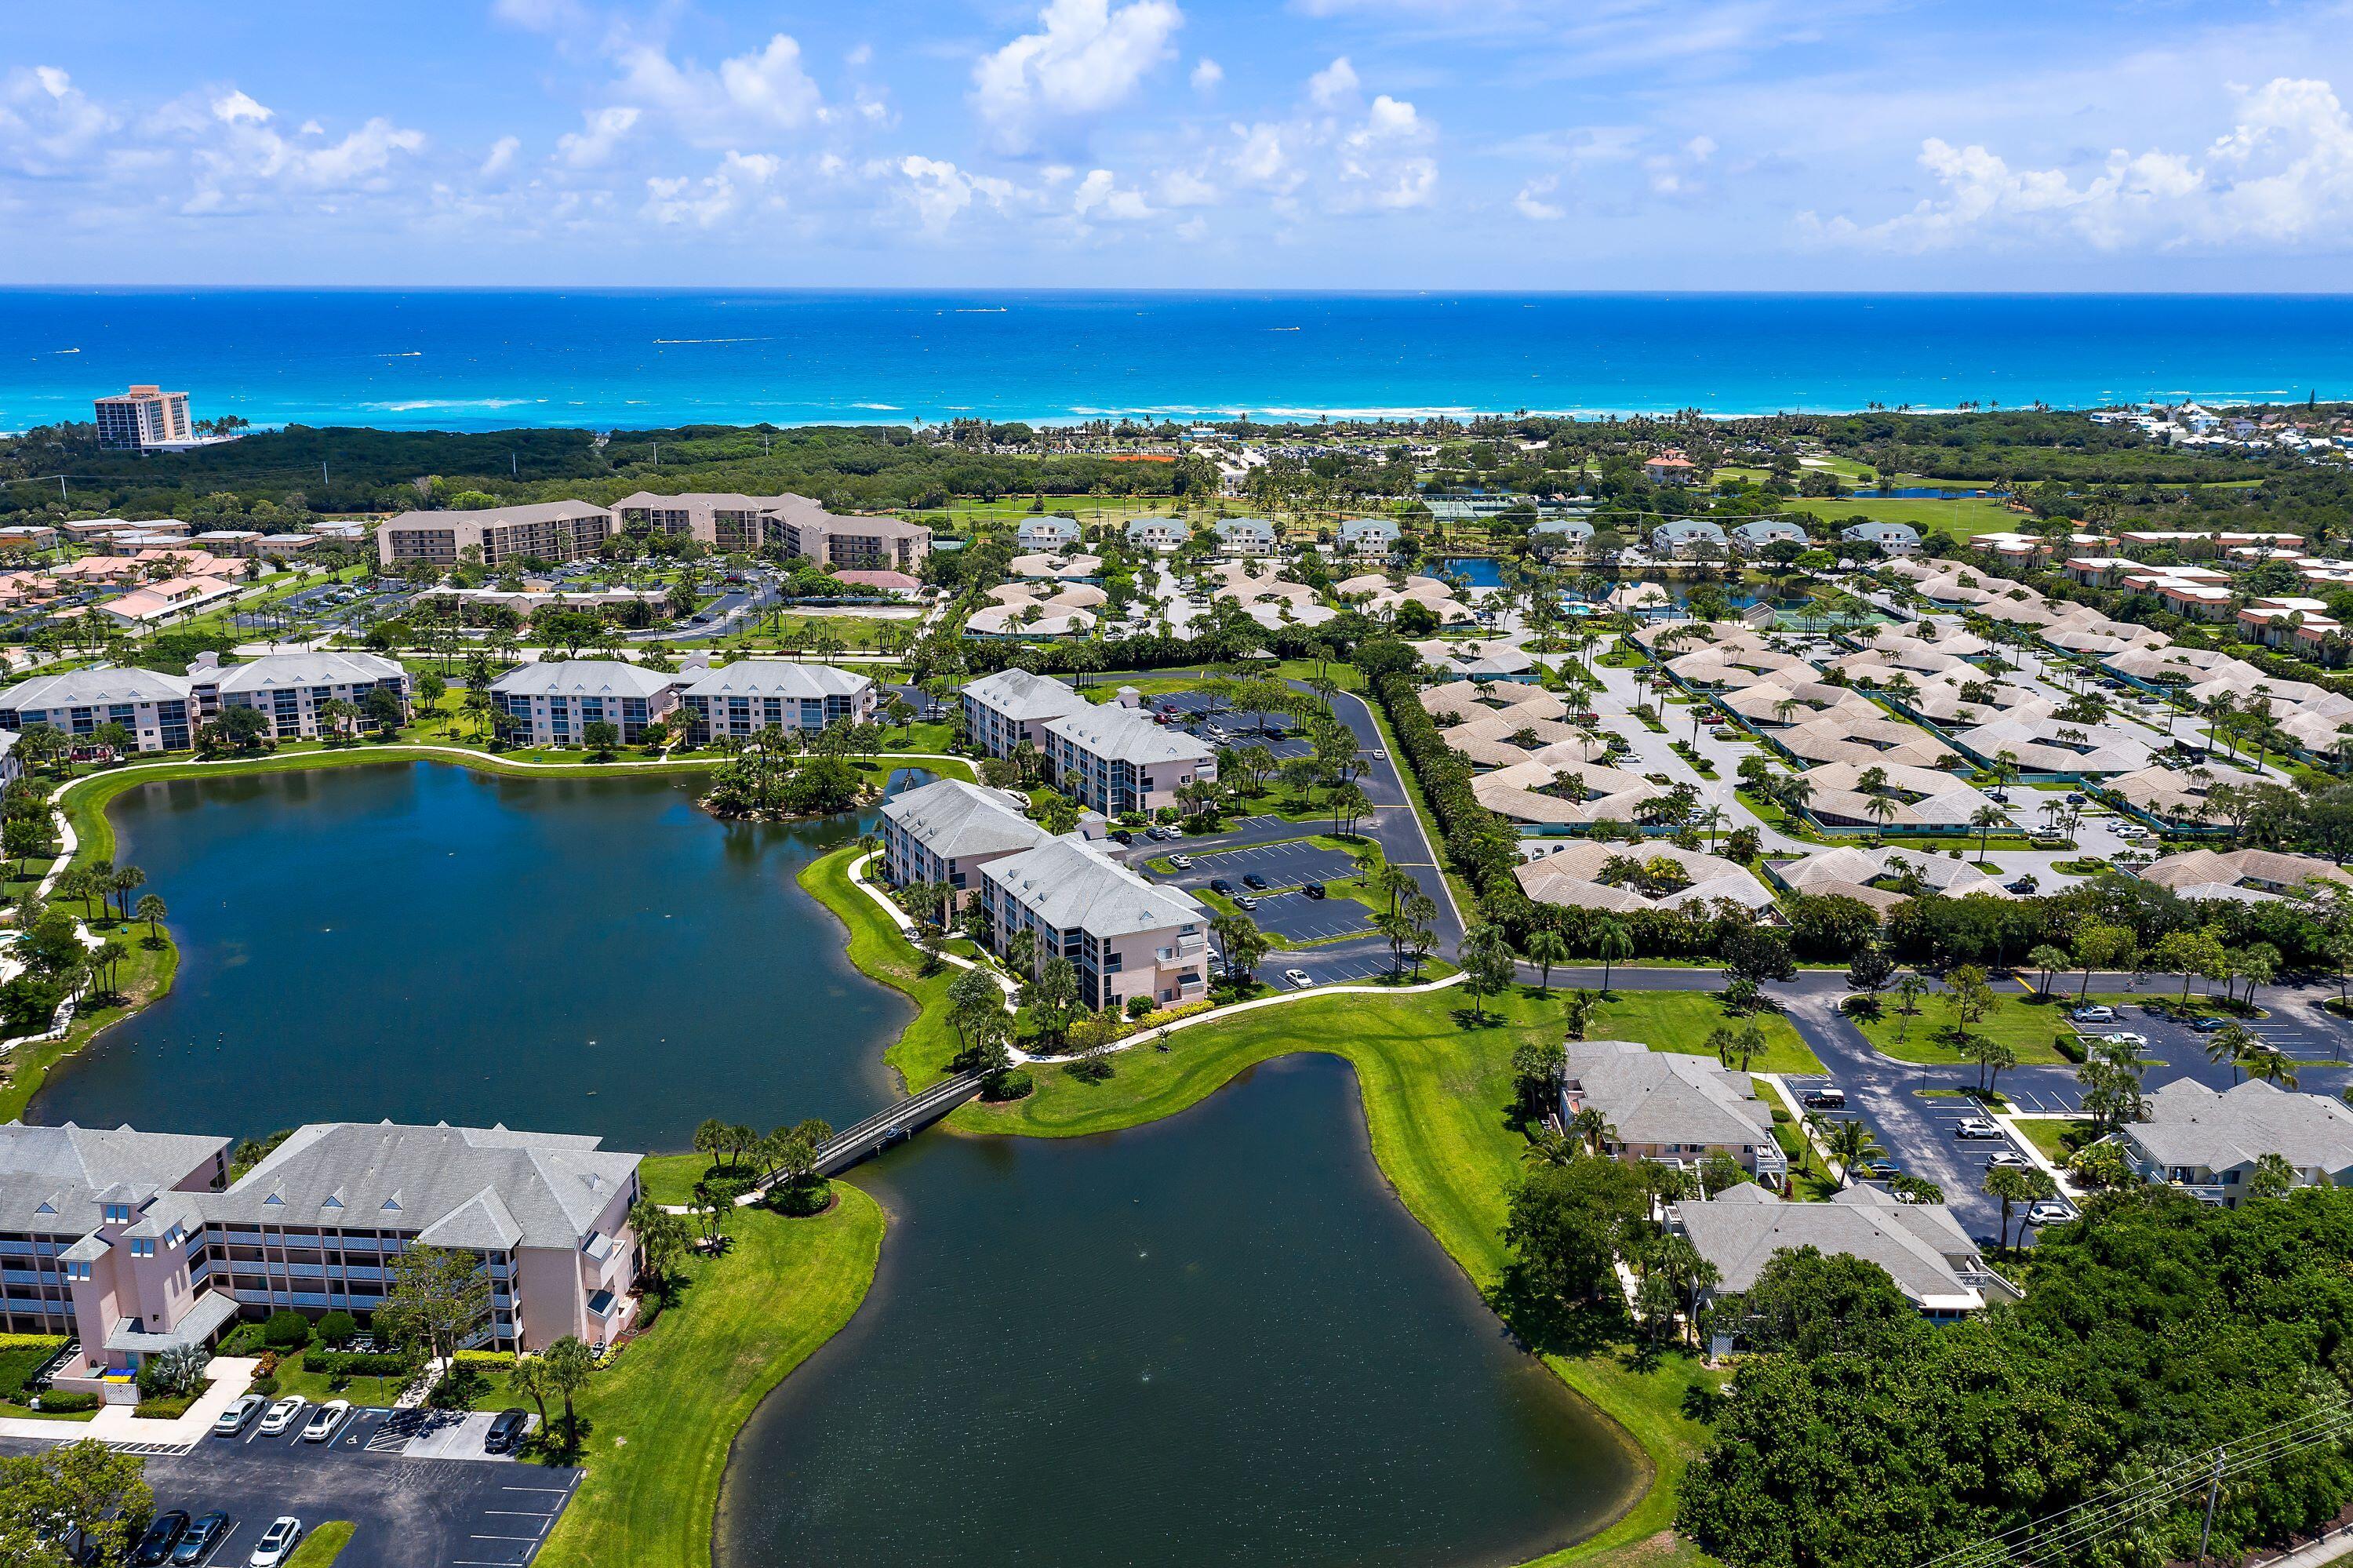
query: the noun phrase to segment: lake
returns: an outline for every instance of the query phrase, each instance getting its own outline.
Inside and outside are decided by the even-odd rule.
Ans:
[[[765,1404],[740,1441],[723,1496],[719,1561],[727,1568],[843,1561],[880,1568],[988,1563],[1330,1565],[1512,1563],[1593,1530],[1624,1500],[1637,1470],[1611,1430],[1508,1339],[1456,1267],[1391,1196],[1373,1163],[1350,1070],[1322,1056],[1272,1064],[1183,1115],[1115,1136],[1064,1141],[925,1135],[856,1172],[892,1214],[875,1291],[852,1323]],[[853,817],[788,826],[723,825],[696,810],[690,779],[499,779],[425,763],[146,785],[114,803],[120,851],[170,903],[185,960],[173,994],[57,1071],[31,1118],[253,1135],[312,1118],[440,1119],[604,1134],[615,1148],[679,1149],[706,1114],[764,1127],[813,1114],[843,1125],[893,1093],[881,1054],[908,1019],[907,1004],[848,965],[838,924],[794,884],[801,866],[859,831]]]
[[[168,904],[183,961],[172,993],[60,1065],[30,1107],[33,1119],[255,1137],[309,1119],[438,1121],[601,1132],[619,1149],[681,1150],[708,1115],[766,1128],[814,1115],[845,1126],[886,1099],[892,1080],[870,1043],[903,1028],[909,1006],[849,965],[839,926],[793,885],[799,866],[856,833],[851,818],[782,826],[718,822],[693,804],[701,781],[684,776],[567,779],[500,779],[446,765],[412,763],[146,784],[113,802],[119,860],[139,864]]]

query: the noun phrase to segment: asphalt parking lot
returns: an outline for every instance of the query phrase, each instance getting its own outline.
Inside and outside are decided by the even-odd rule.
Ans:
[[[1370,931],[1371,909],[1357,901],[1343,897],[1312,898],[1302,893],[1287,892],[1261,896],[1257,908],[1250,912],[1261,929],[1293,942],[1324,941]]]
[[[1264,745],[1278,760],[1312,754],[1313,747],[1305,740],[1291,735],[1280,740],[1259,733],[1261,726],[1291,731],[1298,724],[1295,717],[1288,714],[1217,710],[1212,697],[1205,692],[1184,692],[1156,695],[1148,700],[1155,711],[1184,715],[1183,722],[1209,738],[1206,731],[1212,726],[1224,732],[1225,739],[1218,743],[1236,746]]]
[[[1190,851],[1181,842],[1163,848],[1161,853],[1189,853],[1194,863],[1190,868],[1172,873],[1169,879],[1187,887],[1204,887],[1214,878],[1224,878],[1240,888],[1244,875],[1255,874],[1265,878],[1270,890],[1294,887],[1312,881],[1327,882],[1354,875],[1355,863],[1348,853],[1303,842],[1269,843],[1228,850]]]
[[[185,1453],[147,1457],[146,1473],[159,1512],[178,1509],[195,1516],[216,1510],[230,1515],[234,1529],[208,1563],[224,1565],[242,1563],[270,1520],[286,1514],[302,1520],[306,1533],[329,1520],[351,1520],[357,1529],[338,1560],[339,1568],[520,1568],[531,1563],[575,1491],[580,1470],[501,1460],[399,1457],[416,1427],[379,1409],[358,1412],[329,1445],[301,1444],[293,1434],[261,1436],[255,1423],[236,1439],[208,1437]],[[9,1452],[32,1451],[33,1444],[9,1444]]]

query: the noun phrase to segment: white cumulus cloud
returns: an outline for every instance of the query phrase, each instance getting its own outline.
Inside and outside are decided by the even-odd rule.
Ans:
[[[582,132],[567,133],[557,139],[557,155],[574,168],[592,168],[607,161],[619,142],[638,123],[643,112],[633,105],[616,105],[583,113],[586,124]]]
[[[693,145],[720,146],[797,131],[823,114],[823,94],[803,67],[799,44],[794,37],[779,32],[761,48],[723,60],[714,70],[673,61],[663,50],[645,45],[626,50],[620,58],[621,77],[614,96],[655,112]]]
[[[1001,147],[1022,152],[1033,145],[1044,121],[1096,115],[1124,101],[1148,72],[1175,55],[1169,41],[1184,22],[1181,10],[1168,0],[1134,0],[1114,8],[1108,0],[1051,0],[1039,14],[1040,30],[1020,36],[978,61],[974,68],[974,105]]]
[[[1214,91],[1224,79],[1223,68],[1213,58],[1202,57],[1197,62],[1189,77],[1190,83],[1196,91],[1206,95]]]
[[[492,178],[503,174],[513,166],[521,148],[521,139],[512,135],[500,137],[493,144],[479,167],[478,173],[480,177]]]
[[[1359,79],[1348,58],[1344,55],[1334,59],[1330,65],[1312,76],[1309,82],[1310,101],[1319,109],[1333,109],[1353,98],[1359,88]]]
[[[1533,221],[1548,222],[1560,220],[1566,217],[1566,208],[1547,199],[1558,187],[1558,177],[1547,175],[1529,180],[1514,197],[1514,207],[1520,215]]]
[[[1090,172],[1077,187],[1073,196],[1073,209],[1081,218],[1098,218],[1117,221],[1135,221],[1153,217],[1155,211],[1138,190],[1119,188],[1113,172],[1099,167]]]
[[[1960,145],[1933,136],[1923,143],[1918,163],[1938,187],[1908,211],[1872,223],[1808,212],[1799,215],[1800,232],[1839,243],[1913,253],[1980,243],[2068,241],[2102,251],[2317,243],[2353,239],[2353,120],[2327,81],[2281,77],[2258,89],[2240,90],[2236,122],[2199,154],[2115,148],[2094,169],[2020,166],[1981,143]]]

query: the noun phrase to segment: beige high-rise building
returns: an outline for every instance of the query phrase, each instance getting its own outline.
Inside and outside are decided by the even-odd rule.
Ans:
[[[95,399],[94,408],[100,443],[103,448],[128,450],[194,442],[196,439],[188,412],[188,394],[184,391],[164,391],[155,385],[132,385],[125,393]]]

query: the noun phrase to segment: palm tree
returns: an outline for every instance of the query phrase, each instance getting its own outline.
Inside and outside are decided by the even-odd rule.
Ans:
[[[1877,825],[1874,842],[1883,842],[1886,826],[1901,810],[1899,803],[1890,797],[1877,794],[1867,797],[1864,810],[1874,821]]]
[[[1996,1166],[1987,1172],[1983,1188],[1987,1194],[1999,1200],[2001,1205],[2001,1251],[2010,1252],[2010,1232],[2013,1205],[2019,1202],[2031,1203],[2055,1196],[2055,1187],[2049,1174],[2038,1169]]]
[[[1831,1125],[1825,1141],[1828,1152],[1840,1167],[1839,1179],[1841,1190],[1852,1181],[1857,1169],[1884,1152],[1867,1124],[1857,1118],[1848,1118]]]
[[[2207,1054],[2210,1062],[2218,1065],[2227,1063],[2232,1066],[2233,1086],[2237,1084],[2240,1070],[2264,1047],[2263,1042],[2242,1024],[2233,1022],[2208,1038]]]
[[[2251,1078],[2260,1080],[2286,1090],[2298,1088],[2298,1076],[2292,1060],[2274,1044],[2263,1043],[2242,1058],[2237,1065],[2243,1066]]]
[[[1549,969],[1556,964],[1567,961],[1569,955],[1566,937],[1556,928],[1550,926],[1541,926],[1533,930],[1524,941],[1524,949],[1526,957],[1540,966],[1540,993],[1549,995]]]
[[[150,931],[149,942],[153,944],[160,942],[159,923],[168,913],[164,900],[158,895],[149,894],[141,898],[136,907],[136,916],[147,922]]]
[[[1990,804],[1978,807],[1970,817],[1970,825],[1980,831],[1980,860],[1986,855],[1991,828],[2004,821],[2002,811]]]
[[[1569,1135],[1584,1141],[1589,1153],[1598,1156],[1602,1153],[1604,1145],[1616,1136],[1616,1130],[1602,1112],[1594,1107],[1585,1106],[1569,1118],[1567,1128]]]
[[[1591,939],[1598,956],[1602,959],[1604,966],[1602,992],[1606,997],[1609,991],[1610,969],[1613,962],[1631,958],[1634,948],[1634,942],[1630,929],[1623,921],[1613,916],[1596,921],[1590,931]]]

